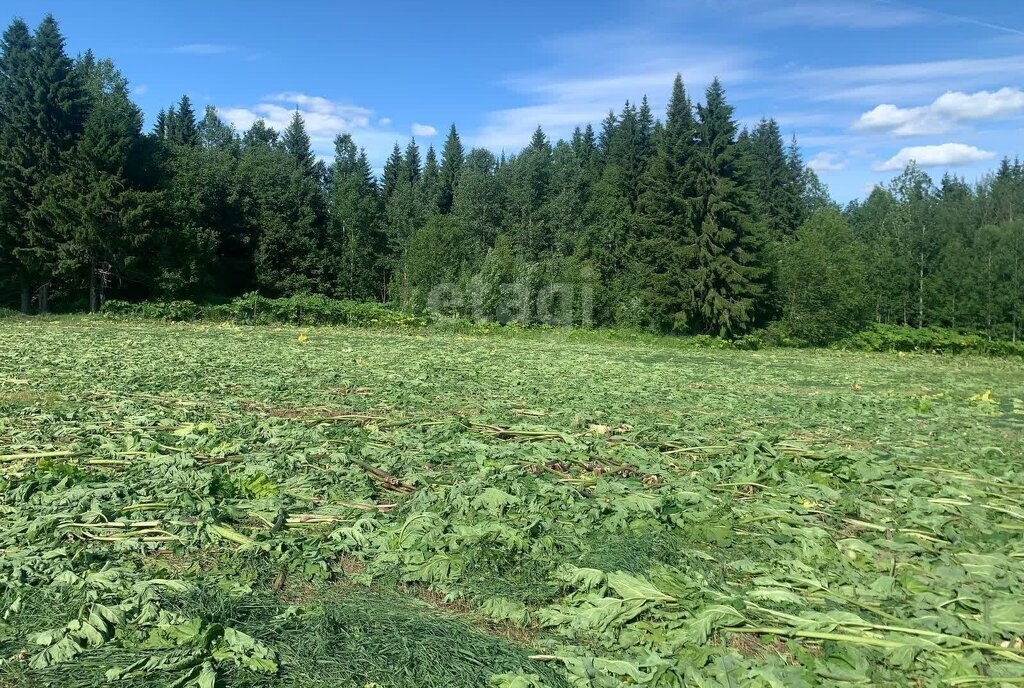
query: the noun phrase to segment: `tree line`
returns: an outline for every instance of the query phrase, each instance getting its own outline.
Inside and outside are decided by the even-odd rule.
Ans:
[[[732,336],[769,325],[805,342],[825,343],[872,322],[949,327],[1016,339],[1024,321],[1024,167],[1008,160],[975,185],[948,174],[937,184],[913,164],[887,186],[875,188],[866,200],[840,208],[771,118],[741,129],[717,78],[695,103],[677,75],[663,119],[655,116],[644,97],[554,143],[539,127],[519,154],[498,157],[484,148],[465,149],[453,124],[440,151],[422,150],[414,139],[394,148],[378,179],[351,134],[338,134],[330,165],[316,158],[299,111],[280,133],[259,120],[242,134],[221,120],[214,106],[197,115],[187,95],[159,115],[148,133],[125,79],[111,61],[86,53],[69,58],[57,22],[50,15],[33,31],[18,18],[3,33],[0,57],[0,304],[45,312],[52,304],[96,311],[106,298],[222,300],[253,291],[269,296],[320,294],[344,299],[386,301],[414,311],[426,309],[440,288],[448,291],[443,307],[455,314],[469,313],[467,294],[489,319],[539,320],[543,312],[509,308],[510,294],[527,303],[549,284],[575,286],[591,295],[595,322],[674,332]]]

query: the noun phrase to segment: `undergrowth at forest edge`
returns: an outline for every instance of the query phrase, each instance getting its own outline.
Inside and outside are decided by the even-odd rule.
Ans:
[[[874,684],[1012,685],[1024,681],[1024,539],[1024,370],[1012,360],[785,350],[754,351],[674,349],[650,345],[340,329],[16,318],[0,328],[0,684],[22,685],[441,686],[776,686]]]

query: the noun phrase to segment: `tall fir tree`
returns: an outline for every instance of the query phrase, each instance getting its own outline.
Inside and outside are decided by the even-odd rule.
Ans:
[[[664,121],[656,140],[656,150],[644,182],[644,190],[639,201],[642,234],[633,267],[638,279],[649,285],[643,298],[650,324],[662,330],[675,330],[685,325],[687,314],[692,310],[690,257],[684,248],[693,240],[692,206],[687,202],[694,192],[691,171],[694,160],[695,123],[692,105],[686,93],[681,75],[676,74]]]
[[[535,259],[550,247],[549,229],[546,217],[552,158],[552,147],[542,128],[538,126],[526,147],[510,166],[508,174],[512,232],[516,248],[529,259]]]
[[[89,54],[76,65],[88,96],[89,110],[74,156],[74,162],[61,174],[57,183],[64,188],[50,200],[52,215],[61,226],[57,265],[57,273],[69,280],[80,279],[88,284],[90,311],[95,312],[101,307],[111,277],[127,275],[133,243],[139,238],[129,236],[139,218],[141,203],[136,189],[142,144],[142,113],[130,99],[127,81],[108,59],[97,61]]]
[[[64,190],[58,179],[70,168],[73,161],[73,150],[82,131],[87,108],[86,95],[79,74],[64,49],[64,39],[53,16],[48,14],[37,29],[32,41],[29,102],[30,124],[24,132],[24,137],[15,143],[15,159],[28,164],[23,169],[26,198],[25,208],[24,243],[15,253],[25,270],[37,282],[39,311],[47,311],[50,282],[57,270],[57,251],[63,240],[61,223],[54,211]]]
[[[695,229],[689,247],[693,272],[692,292],[694,329],[700,332],[725,336],[741,333],[751,326],[756,299],[762,292],[752,223],[750,193],[736,145],[737,126],[733,118],[733,108],[726,102],[724,88],[716,78],[707,89],[704,103],[697,106],[694,155],[691,167],[695,194],[691,201]]]
[[[397,186],[401,172],[403,163],[403,159],[401,150],[397,142],[396,142],[390,155],[384,165],[381,181],[381,191],[384,202],[389,199]]]
[[[367,300],[381,298],[384,279],[381,262],[384,245],[380,230],[380,211],[376,185],[365,152],[357,148],[350,134],[341,134],[335,140],[335,159],[331,169],[329,195],[331,231],[330,256],[334,262],[333,271],[335,281],[334,294],[342,298]]]
[[[262,227],[255,258],[257,282],[273,294],[324,293],[330,290],[328,257],[325,249],[324,212],[319,169],[303,119],[297,110],[281,138],[280,152],[284,156],[286,173],[285,205],[275,208],[272,224]]]
[[[440,168],[435,150],[431,144],[428,149],[424,163],[422,175],[422,194],[428,216],[440,212],[441,179],[440,174]]]
[[[462,144],[454,123],[451,126],[442,151],[442,159],[440,173],[440,189],[438,203],[439,210],[443,215],[451,212],[454,200],[458,180],[464,161],[465,154]]]
[[[14,20],[4,32],[0,46],[0,140],[0,285],[9,282],[20,294],[20,307],[23,312],[29,312],[32,276],[28,266],[20,257],[19,252],[26,247],[25,225],[30,203],[29,188],[35,166],[35,149],[23,145],[24,140],[32,134],[35,128],[31,106],[33,65],[32,37],[27,24],[19,18]]]
[[[181,98],[176,108],[169,109],[167,114],[168,138],[173,143],[186,146],[196,146],[200,144],[199,127],[189,98],[186,93]]]

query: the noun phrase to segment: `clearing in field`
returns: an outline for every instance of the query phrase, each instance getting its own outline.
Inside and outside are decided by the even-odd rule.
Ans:
[[[987,359],[807,351],[713,351],[681,348],[679,343],[624,343],[558,334],[484,337],[347,330],[110,323],[86,318],[4,322],[0,331],[0,685],[397,686],[776,686],[874,684],[1010,685],[1024,683],[1024,475],[1024,372],[1019,363]]]

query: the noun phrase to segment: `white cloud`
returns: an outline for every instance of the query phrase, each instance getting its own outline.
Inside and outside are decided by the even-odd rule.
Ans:
[[[145,94],[148,90],[148,85],[144,84],[140,84],[133,88],[132,93],[136,95],[141,95]]]
[[[911,108],[900,108],[892,104],[882,104],[869,111],[862,114],[854,123],[851,128],[856,131],[866,131],[889,132],[898,136],[910,136],[939,134],[949,130],[952,126],[953,122],[938,116],[930,110],[928,106]]]
[[[383,163],[396,140],[403,138],[401,134],[389,129],[390,119],[375,119],[373,109],[345,102],[298,92],[283,92],[266,96],[261,102],[247,107],[224,108],[218,111],[221,117],[243,133],[256,121],[262,119],[268,125],[280,133],[288,126],[296,110],[302,116],[315,153],[323,159],[332,159],[334,154],[333,142],[338,133],[351,133],[357,145],[365,148],[372,164]]]
[[[350,132],[369,127],[372,110],[359,106],[295,92],[284,92],[269,96],[262,102],[248,108],[228,108],[221,112],[222,117],[243,131],[260,119],[264,120],[268,126],[280,131],[288,126],[296,109],[303,118],[307,131],[312,138],[323,138],[332,139],[338,132]]]
[[[945,144],[906,147],[901,149],[898,153],[888,160],[874,166],[875,171],[894,171],[901,170],[912,160],[922,167],[955,167],[994,158],[996,154],[976,147],[960,143],[943,143]]]
[[[222,44],[204,43],[193,43],[176,46],[172,50],[172,52],[195,55],[212,55],[228,53],[235,49],[231,46]]]
[[[937,98],[930,105],[908,108],[901,108],[893,104],[882,104],[862,114],[852,126],[855,131],[885,131],[900,136],[925,135],[943,133],[955,127],[957,123],[987,119],[997,119],[1024,113],[1024,90],[1006,87],[996,91],[980,91],[970,94],[962,92],[950,91]]]
[[[846,170],[847,164],[845,160],[840,159],[839,154],[831,151],[822,151],[817,154],[807,162],[807,166],[818,173],[823,173]]]
[[[981,91],[971,94],[959,92],[948,92],[938,98],[932,105],[932,109],[945,116],[959,120],[972,120],[1000,118],[1024,112],[1024,92],[1017,88],[1005,87],[995,92]]]
[[[430,137],[437,135],[437,129],[432,126],[414,122],[411,126],[411,132],[413,136]]]
[[[378,125],[382,127],[387,127],[392,123],[392,119],[388,117],[383,117],[378,120]]]

